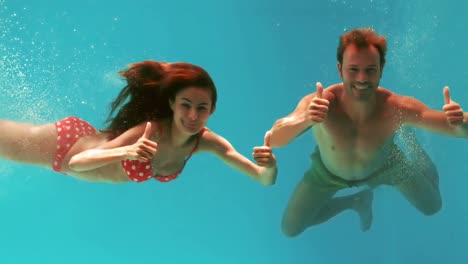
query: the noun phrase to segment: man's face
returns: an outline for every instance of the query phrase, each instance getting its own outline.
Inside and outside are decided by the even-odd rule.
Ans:
[[[338,68],[341,79],[342,77],[345,92],[353,98],[362,101],[371,98],[378,87],[382,72],[380,64],[380,56],[378,50],[373,46],[358,48],[354,45],[349,45],[345,50],[343,56],[343,64],[338,63]]]

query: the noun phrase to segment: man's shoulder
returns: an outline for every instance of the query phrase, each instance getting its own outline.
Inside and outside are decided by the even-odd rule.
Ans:
[[[326,92],[337,92],[342,90],[343,88],[343,83],[335,83],[323,88],[323,91]],[[314,93],[316,92],[313,92],[307,95],[306,96],[306,97],[312,95],[316,94]]]
[[[327,87],[325,90],[332,92],[337,92],[343,90],[343,83],[335,83],[337,84],[333,84]]]
[[[415,98],[409,96],[396,93],[382,87],[379,87],[378,92],[388,105],[399,108],[405,108],[410,106],[414,103],[415,99]]]
[[[327,87],[324,91],[324,98],[328,99],[330,101],[334,101],[335,98],[340,94],[341,94],[344,88],[343,87],[343,83],[337,83]]]
[[[323,98],[324,98],[330,101],[333,101],[336,97],[342,90],[343,88],[343,84],[341,83],[336,83],[338,84],[333,84],[323,89]],[[316,95],[316,92],[312,92],[302,97],[299,103],[299,106],[304,105],[308,105]]]

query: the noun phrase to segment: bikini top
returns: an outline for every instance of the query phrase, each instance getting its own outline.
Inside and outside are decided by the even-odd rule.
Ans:
[[[205,129],[204,127],[199,133],[196,138],[195,145],[188,156],[184,159],[184,163],[181,169],[175,173],[171,175],[154,175],[151,163],[151,161],[142,162],[138,160],[129,160],[129,159],[121,161],[121,165],[124,170],[131,181],[140,182],[146,181],[152,178],[161,182],[168,182],[173,180],[177,178],[182,172],[185,166],[185,165],[192,155],[197,149],[199,144],[200,138]],[[159,132],[162,133],[161,127],[158,122]]]

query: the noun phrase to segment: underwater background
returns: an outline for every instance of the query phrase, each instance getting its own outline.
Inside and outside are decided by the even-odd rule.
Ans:
[[[252,147],[263,144],[263,136],[276,120],[292,111],[302,96],[314,91],[317,80],[326,86],[340,81],[336,68],[336,51],[339,35],[354,27],[371,27],[388,38],[387,62],[380,85],[393,91],[418,98],[432,108],[441,109],[444,102],[442,92],[444,85],[450,85],[452,99],[468,110],[468,66],[467,3],[461,1],[307,0],[236,0],[164,1],[152,0],[118,1],[0,0],[0,118],[39,124],[52,122],[71,115],[79,116],[99,128],[103,128],[111,103],[124,84],[116,73],[131,63],[149,59],[173,62],[184,61],[202,66],[210,73],[218,88],[218,108],[209,120],[208,127],[228,139],[238,151],[250,158]],[[423,216],[394,189],[380,186],[374,193],[374,222],[370,232],[360,232],[357,214],[348,210],[326,223],[309,229],[297,237],[288,238],[281,233],[281,219],[290,195],[310,164],[309,156],[316,145],[311,132],[305,133],[287,146],[274,151],[278,161],[279,173],[276,185],[265,188],[208,154],[194,155],[177,181],[165,184],[153,180],[138,184],[102,184],[85,182],[44,169],[0,160],[0,264],[40,263],[203,263],[249,264],[356,263],[426,263],[468,263],[468,193],[468,143],[466,139],[456,139],[417,130],[417,136],[439,169],[443,208],[437,215]]]

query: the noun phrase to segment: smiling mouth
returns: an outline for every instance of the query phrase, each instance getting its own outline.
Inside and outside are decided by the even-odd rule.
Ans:
[[[189,123],[183,122],[183,124],[185,127],[193,129],[198,127],[200,125],[197,123]]]
[[[357,90],[360,91],[364,91],[369,89],[370,87],[367,85],[363,86],[359,86],[353,85],[352,87]]]

